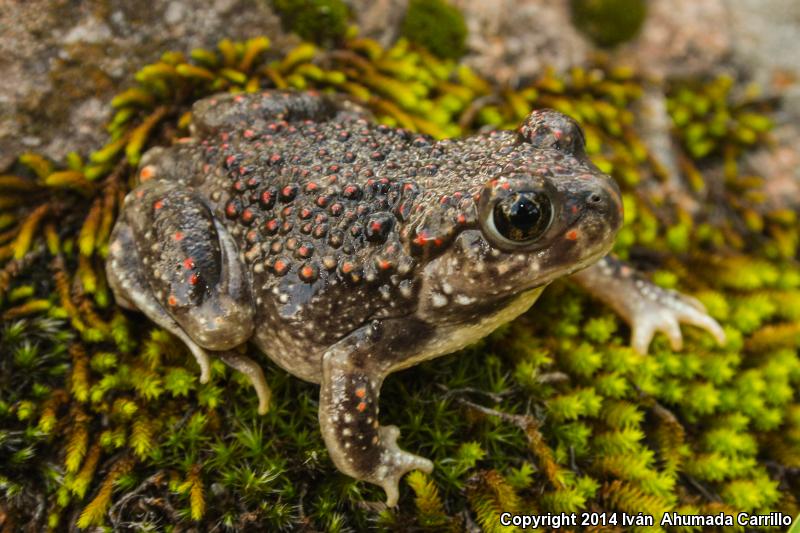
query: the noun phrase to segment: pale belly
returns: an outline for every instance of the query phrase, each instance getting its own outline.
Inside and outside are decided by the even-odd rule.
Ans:
[[[421,347],[417,354],[391,367],[391,372],[411,367],[421,362],[457,351],[483,338],[502,325],[514,319],[528,310],[535,302],[546,286],[541,286],[520,294],[506,306],[493,314],[484,316],[480,321],[472,324],[458,324],[440,327],[435,335]]]
[[[488,335],[500,326],[514,319],[529,309],[536,301],[545,288],[541,286],[520,294],[507,305],[494,313],[486,315],[476,322],[469,324],[459,324],[437,326],[436,334],[417,347],[413,354],[388,368],[387,374],[413,366],[427,360],[458,351]],[[263,332],[254,336],[253,342],[268,358],[288,372],[301,379],[314,383],[320,383],[322,356],[329,347],[314,343],[300,331],[282,328],[278,331]],[[415,339],[408,339],[409,345],[413,344]]]

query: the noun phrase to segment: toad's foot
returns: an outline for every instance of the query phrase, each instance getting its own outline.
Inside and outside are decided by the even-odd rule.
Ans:
[[[245,355],[236,353],[232,351],[226,351],[224,352],[218,352],[220,359],[232,368],[238,371],[246,376],[255,390],[259,401],[258,406],[258,414],[262,415],[267,413],[269,409],[271,396],[271,390],[265,379],[262,369],[258,363]]]
[[[667,336],[673,349],[680,350],[684,344],[680,327],[681,323],[697,326],[711,333],[720,344],[724,344],[726,340],[724,332],[719,324],[707,314],[703,305],[695,299],[672,290],[661,288],[639,277],[631,267],[608,255],[594,265],[576,274],[572,278],[594,295],[612,307],[632,326],[632,345],[639,353],[647,353],[649,345],[656,332],[662,332]]]
[[[624,319],[630,323],[632,328],[632,345],[639,353],[647,353],[648,347],[655,333],[659,331],[667,335],[673,350],[681,350],[684,344],[679,323],[690,324],[704,329],[713,335],[719,344],[724,344],[726,340],[724,332],[718,323],[706,313],[704,306],[694,298],[684,295],[672,290],[662,288],[643,280],[636,280],[636,289],[639,293],[639,300],[628,315],[623,315]]]
[[[398,487],[400,478],[406,473],[413,470],[420,470],[426,473],[431,473],[433,469],[433,463],[428,459],[412,454],[401,449],[397,446],[396,441],[400,434],[399,429],[393,425],[378,427],[378,443],[381,449],[379,465],[368,477],[364,477],[365,480],[381,486],[384,490],[387,498],[386,503],[388,507],[396,506],[399,496]]]

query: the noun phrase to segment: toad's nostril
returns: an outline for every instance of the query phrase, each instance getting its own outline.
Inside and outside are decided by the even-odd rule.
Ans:
[[[588,202],[595,204],[601,202],[602,199],[600,194],[596,193],[592,193],[588,198]]]

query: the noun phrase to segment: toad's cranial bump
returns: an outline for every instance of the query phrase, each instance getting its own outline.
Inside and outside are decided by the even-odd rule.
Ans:
[[[331,458],[341,471],[385,488],[389,505],[397,503],[399,478],[411,469],[432,470],[432,462],[398,448],[399,429],[378,423],[380,386],[387,374],[463,347],[527,310],[550,281],[570,274],[633,323],[635,347],[645,351],[654,331],[665,331],[676,346],[680,343],[679,320],[707,328],[722,341],[722,332],[694,301],[652,286],[606,255],[622,222],[621,198],[616,185],[585,158],[581,129],[568,117],[549,110],[533,111],[519,129],[438,142],[421,135],[368,122],[360,109],[345,101],[310,93],[267,92],[259,94],[217,96],[194,104],[192,138],[168,148],[154,148],[143,157],[137,187],[128,195],[112,236],[107,266],[109,281],[120,305],[137,309],[184,341],[200,364],[202,381],[209,380],[209,355],[214,355],[248,376],[258,393],[260,413],[268,409],[269,391],[259,365],[241,352],[248,340],[289,373],[321,385],[319,421]]]

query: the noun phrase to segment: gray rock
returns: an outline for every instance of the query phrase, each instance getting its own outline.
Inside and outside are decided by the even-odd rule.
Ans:
[[[286,36],[268,5],[268,0],[90,0],[79,2],[60,0],[27,0],[23,2],[0,1],[0,115],[0,169],[8,166],[20,152],[33,149],[59,161],[71,150],[86,153],[101,146],[106,139],[103,127],[110,115],[108,103],[113,95],[132,83],[134,74],[142,65],[155,60],[166,50],[188,51],[195,47],[212,47],[224,37],[238,40],[267,34],[279,50],[298,39]]]
[[[544,0],[499,0],[495,2],[486,2],[482,0],[456,0],[456,4],[465,12],[469,33],[468,41],[469,53],[465,59],[468,64],[484,75],[491,72],[491,77],[502,83],[516,83],[520,80],[539,75],[547,65],[562,72],[573,65],[585,62],[591,50],[591,45],[571,23],[568,2],[555,2]]]

